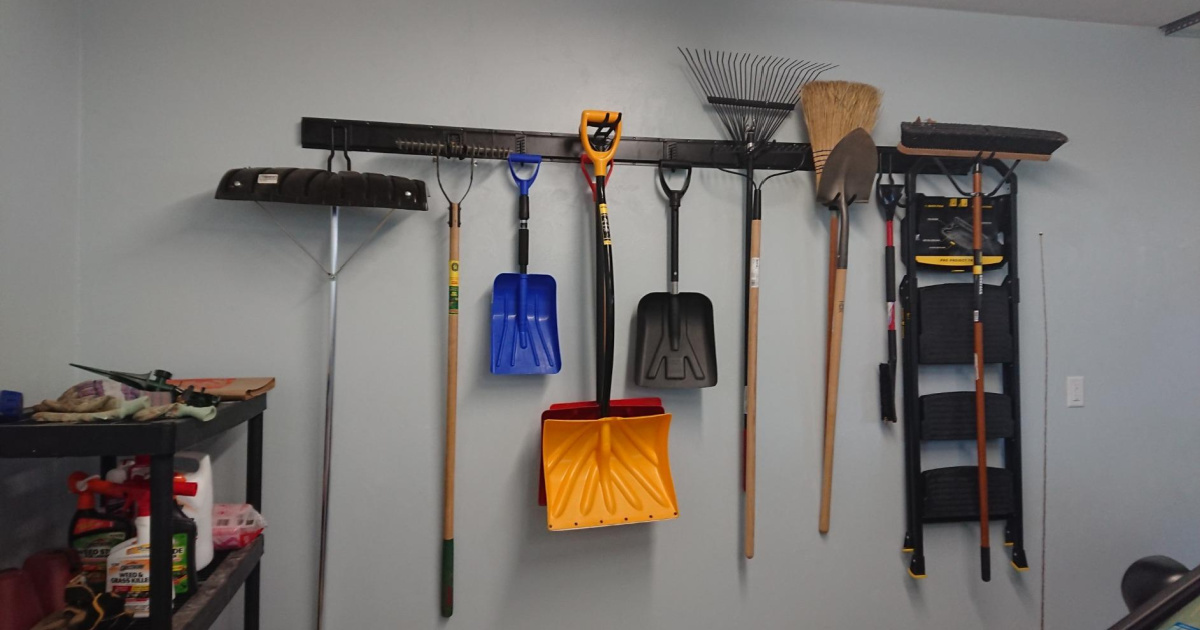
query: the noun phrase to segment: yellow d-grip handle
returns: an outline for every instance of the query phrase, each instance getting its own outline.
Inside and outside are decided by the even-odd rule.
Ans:
[[[612,160],[618,147],[622,130],[622,115],[618,112],[595,110],[584,110],[581,115],[580,132],[581,142],[587,155],[592,159],[594,173],[607,173],[609,164]],[[615,131],[609,149],[602,152],[597,150],[591,145],[588,130],[589,125],[599,125],[615,123]]]

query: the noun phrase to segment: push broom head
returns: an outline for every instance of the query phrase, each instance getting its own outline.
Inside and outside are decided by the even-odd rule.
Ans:
[[[781,124],[799,103],[801,88],[835,65],[777,57],[680,48],[682,54],[710,104],[714,107],[730,138],[736,142],[755,144],[770,140]]]
[[[812,149],[815,179],[818,186],[827,156],[839,142],[854,129],[862,128],[870,133],[875,125],[881,101],[881,92],[876,88],[866,84],[842,81],[812,81],[801,89],[801,103]]]
[[[993,159],[1011,159],[1041,161],[1049,160],[1051,154],[1068,141],[1064,134],[1054,131],[984,125],[945,123],[919,119],[914,122],[906,122],[901,124],[901,143],[897,148],[901,153],[932,156]]]

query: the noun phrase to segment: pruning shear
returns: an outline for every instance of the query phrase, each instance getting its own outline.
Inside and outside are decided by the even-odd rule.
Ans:
[[[182,389],[168,382],[173,377],[170,372],[163,370],[154,370],[143,374],[106,370],[70,363],[71,366],[106,377],[119,383],[145,391],[170,392],[174,395],[176,401],[192,407],[215,407],[220,400],[218,396],[207,393],[203,390],[197,392],[194,386]]]

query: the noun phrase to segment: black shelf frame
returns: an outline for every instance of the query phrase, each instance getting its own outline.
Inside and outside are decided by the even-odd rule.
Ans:
[[[526,153],[540,155],[547,162],[578,163],[583,151],[578,132],[568,133],[508,130],[310,117],[302,117],[300,127],[301,147],[330,151],[332,142],[336,149],[357,152],[433,156],[495,160],[506,160],[509,153]],[[622,164],[655,166],[664,160],[683,161],[696,168],[745,169],[748,154],[753,153],[754,169],[813,171],[810,143],[770,141],[748,152],[745,144],[724,140],[622,136],[614,161]],[[896,173],[917,167],[920,159],[898,152],[895,147],[879,146],[881,164],[889,164]],[[972,160],[944,160],[946,167],[958,174],[968,173]],[[925,168],[932,168],[931,164],[923,162]]]
[[[262,471],[263,415],[267,405],[266,395],[262,395],[243,401],[221,403],[216,418],[207,422],[189,418],[153,421],[141,423],[125,422],[81,424],[38,423],[28,418],[12,424],[0,424],[0,458],[99,457],[101,474],[113,467],[119,455],[151,455],[150,618],[138,622],[136,627],[154,630],[203,630],[213,623],[238,590],[245,584],[244,629],[258,630],[260,607],[260,561],[264,545],[262,536],[250,547],[214,559],[213,570],[189,599],[180,601],[178,611],[173,611],[171,572],[171,512],[173,508],[172,484],[174,473],[174,454],[242,424],[247,424],[246,502],[262,512]]]
[[[906,528],[903,550],[911,554],[908,573],[915,578],[925,577],[924,526],[933,522],[976,522],[978,513],[960,518],[926,519],[923,472],[921,460],[922,444],[922,407],[920,381],[920,353],[921,309],[918,270],[937,274],[936,268],[918,264],[915,259],[918,185],[921,175],[942,174],[933,158],[922,157],[913,162],[905,175],[908,214],[901,221],[901,259],[907,271],[899,286],[903,375],[906,514]],[[1006,276],[999,286],[1006,290],[1012,341],[1011,361],[1000,363],[1002,393],[1011,400],[1012,424],[1008,434],[1001,438],[1003,468],[1012,479],[1011,509],[1005,516],[1005,546],[1009,548],[1011,565],[1018,571],[1028,570],[1028,564],[1024,545],[1021,438],[1019,326],[1018,307],[1020,302],[1018,240],[1018,178],[1002,160],[985,160],[983,164],[1007,180],[1008,221],[1004,234]],[[957,174],[962,172],[956,168],[947,170]]]

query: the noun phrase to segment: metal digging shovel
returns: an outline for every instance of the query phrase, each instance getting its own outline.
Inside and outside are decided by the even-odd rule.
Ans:
[[[827,389],[825,403],[824,454],[819,530],[822,534],[829,532],[830,520],[835,428],[836,423],[839,373],[848,253],[848,208],[851,203],[869,201],[877,160],[877,149],[869,134],[861,127],[851,132],[837,144],[827,159],[817,194],[819,204],[838,211],[838,240],[832,318],[830,327],[827,372]]]
[[[717,363],[715,349],[715,332],[712,303],[708,297],[699,293],[679,293],[679,210],[682,198],[690,184],[692,170],[690,164],[663,161],[659,166],[659,181],[670,202],[670,293],[648,293],[639,303],[637,314],[637,337],[634,381],[639,386],[663,388],[699,388],[715,386],[717,380]],[[669,170],[681,170],[687,172],[682,187],[676,191],[668,185],[665,173]]]
[[[527,274],[529,251],[529,189],[536,179],[542,160],[539,155],[513,154],[508,159],[510,173],[519,187],[519,273],[507,273],[498,275],[494,282],[491,310],[492,314],[491,343],[491,371],[495,374],[555,374],[561,370],[561,364],[556,311],[556,282],[549,274]],[[518,175],[518,165],[536,165],[532,175],[524,179]]]

